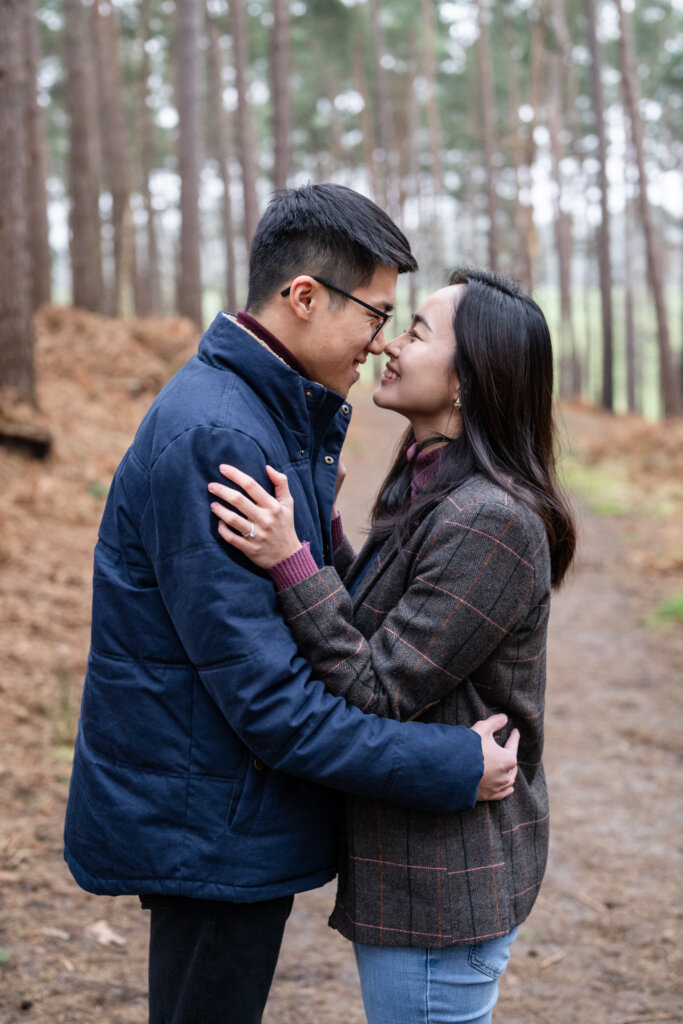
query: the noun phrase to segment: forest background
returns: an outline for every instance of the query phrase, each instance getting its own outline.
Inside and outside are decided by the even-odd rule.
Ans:
[[[372,196],[408,233],[422,268],[399,290],[400,315],[443,280],[446,266],[468,261],[511,274],[538,297],[550,318],[556,344],[559,395],[584,397],[608,409],[640,411],[650,418],[680,413],[683,251],[683,0],[250,0],[5,0],[0,5],[0,111],[2,196],[0,200],[0,387],[32,402],[35,398],[31,312],[45,302],[69,303],[110,316],[177,313],[203,325],[220,309],[244,305],[248,240],[273,188],[314,180],[337,180]]]
[[[220,309],[245,305],[248,241],[274,187],[310,181],[338,180],[378,200],[406,230],[422,269],[399,280],[396,325],[461,261],[488,265],[518,278],[537,297],[551,322],[556,356],[562,475],[571,488],[579,522],[579,555],[567,585],[552,598],[545,761],[552,806],[551,854],[541,896],[517,940],[497,1011],[506,1024],[648,1024],[683,1020],[683,892],[680,685],[683,674],[683,420],[681,409],[683,242],[683,0],[169,0],[0,0],[0,958],[0,1024],[145,1024],[147,920],[134,897],[98,898],[78,889],[62,861],[62,830],[89,638],[93,546],[112,475],[155,393],[196,348],[201,330]],[[265,1020],[279,1024],[364,1024],[349,943],[326,927],[333,887],[297,896]],[[341,497],[346,530],[360,543],[372,498],[402,427],[400,417],[375,409],[370,395],[379,359],[352,393],[353,415],[344,455],[349,472]]]

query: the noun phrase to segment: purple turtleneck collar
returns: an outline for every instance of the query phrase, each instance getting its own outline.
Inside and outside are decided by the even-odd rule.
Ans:
[[[277,356],[304,378],[309,378],[303,366],[283,343],[266,328],[246,312],[238,311],[236,318],[237,323],[244,327],[258,338]]]
[[[439,447],[420,451],[415,458],[413,465],[413,475],[411,485],[411,493],[413,500],[420,489],[424,487],[433,476],[445,449],[445,444]],[[417,442],[409,447],[406,454],[409,461],[414,458]]]

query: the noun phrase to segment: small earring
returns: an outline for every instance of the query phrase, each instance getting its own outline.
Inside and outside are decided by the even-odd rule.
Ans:
[[[454,408],[459,409],[462,407],[462,403],[460,395],[458,395],[455,399],[454,397],[453,404]]]

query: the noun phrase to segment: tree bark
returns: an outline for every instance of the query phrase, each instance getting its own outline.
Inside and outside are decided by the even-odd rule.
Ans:
[[[665,297],[663,266],[661,258],[661,244],[657,238],[652,212],[647,193],[647,174],[645,166],[643,127],[639,109],[639,93],[635,65],[635,56],[630,16],[624,9],[622,0],[617,0],[620,30],[619,47],[622,76],[622,85],[625,103],[630,118],[632,140],[638,173],[638,202],[645,238],[649,280],[656,312],[659,361],[660,392],[665,417],[680,415],[683,411],[683,402],[676,375],[670,339]]]
[[[69,141],[70,247],[74,305],[96,312],[103,311],[103,281],[101,255],[101,228],[99,208],[99,197],[101,170],[96,98],[97,94],[92,55],[91,36],[89,30],[89,10],[83,6],[82,0],[64,0],[65,60],[67,75],[66,104],[69,117]]]
[[[201,10],[199,0],[176,0],[177,105],[179,120],[178,147],[178,166],[181,183],[181,218],[179,268],[177,295],[178,312],[201,326],[202,322],[202,300],[200,250],[201,236],[199,202],[201,158],[201,112],[199,78],[199,45],[201,29]]]
[[[499,241],[497,221],[497,199],[495,161],[497,146],[495,116],[496,112],[489,26],[491,8],[486,0],[477,0],[478,32],[478,63],[483,151],[486,180],[487,211],[489,220],[488,237],[488,266],[493,272],[497,271],[499,259]]]
[[[215,21],[207,14],[209,92],[214,153],[223,187],[222,218],[226,257],[226,293],[227,309],[236,311],[236,274],[233,215],[231,198],[227,115],[224,109],[222,99],[222,66],[218,27]]]
[[[289,0],[272,0],[272,12],[274,18],[271,37],[271,84],[274,150],[274,160],[273,183],[276,188],[286,188],[289,176],[291,164],[290,134],[292,120],[290,74],[290,17]]]
[[[237,93],[237,133],[244,199],[244,213],[243,230],[246,247],[248,251],[259,218],[256,186],[257,170],[253,127],[247,92],[248,43],[246,24],[246,13],[244,0],[229,0],[230,20],[233,44],[233,54],[235,74],[235,85]]]
[[[589,48],[591,56],[591,80],[596,132],[598,139],[599,180],[601,219],[597,234],[599,273],[601,294],[603,354],[602,369],[602,406],[609,411],[614,411],[612,285],[610,242],[610,227],[608,203],[607,146],[604,112],[604,99],[602,83],[602,62],[597,34],[596,5],[595,0],[584,0],[587,23]]]
[[[36,13],[35,0],[24,0],[24,52],[26,56],[27,97],[26,108],[26,132],[28,152],[27,181],[27,204],[32,271],[33,303],[34,310],[40,305],[51,301],[51,264],[48,223],[46,181],[46,156],[44,119],[38,102],[36,85],[38,68],[40,61],[40,46],[39,25]]]
[[[4,0],[0,5],[0,151],[0,314],[0,394],[11,401],[17,399],[35,405],[34,339],[29,232],[25,198],[25,179],[27,171],[27,150],[25,104],[27,88],[24,52],[24,23],[23,0]]]

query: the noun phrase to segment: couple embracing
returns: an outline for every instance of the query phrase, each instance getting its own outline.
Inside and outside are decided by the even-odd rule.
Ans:
[[[421,304],[406,331],[387,341],[398,273],[417,269],[406,238],[375,203],[341,186],[327,183],[276,192],[252,242],[247,311],[216,317],[195,355],[165,387],[146,415],[112,482],[95,552],[92,637],[67,811],[65,856],[76,881],[91,893],[139,895],[150,917],[149,991],[151,1024],[259,1024],[294,894],[340,878],[331,924],[353,942],[368,1024],[488,1023],[516,932],[534,904],[547,857],[548,807],[542,763],[546,636],[551,588],[561,581],[573,557],[575,528],[554,476],[551,342],[542,312],[515,285],[483,271],[463,270]],[[404,415],[409,425],[375,501],[367,540],[356,556],[334,505],[344,473],[340,453],[352,411],[346,397],[369,353],[383,353],[387,365],[374,402]]]

